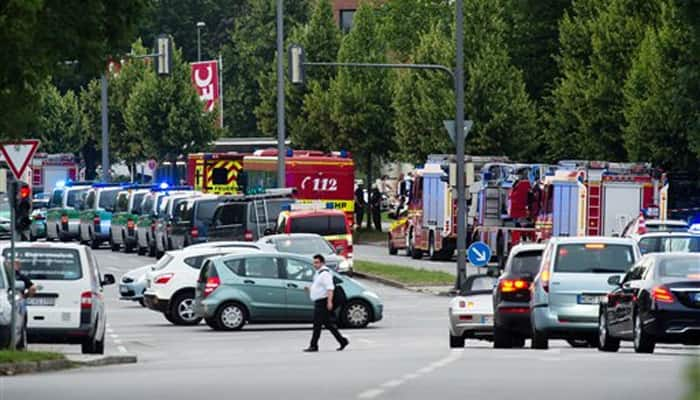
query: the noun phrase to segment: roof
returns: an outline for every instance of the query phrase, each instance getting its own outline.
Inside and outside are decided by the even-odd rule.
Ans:
[[[657,260],[680,259],[688,259],[688,258],[700,260],[700,253],[675,252],[670,252],[666,253],[649,253],[643,256],[646,258],[652,258]]]
[[[610,237],[600,236],[582,236],[578,237],[554,237],[550,239],[551,242],[557,244],[570,244],[593,243],[618,244],[632,245],[636,243],[633,239],[629,238]]]
[[[57,248],[67,249],[82,250],[87,249],[87,247],[83,245],[76,243],[66,243],[36,242],[15,242],[15,248],[37,248],[35,249],[50,248],[54,249]],[[10,245],[9,240],[7,243],[3,243],[1,246],[2,249],[9,249]]]
[[[225,251],[220,247],[206,247],[188,247],[187,248],[169,251],[165,254],[170,254],[175,257],[184,257],[204,255],[210,254],[214,251]],[[224,250],[230,254],[238,254],[249,253],[253,251],[257,254],[256,249],[250,248],[241,248],[228,248]]]
[[[278,234],[266,236],[258,240],[261,242],[268,240],[287,239],[293,239],[310,238],[326,240],[323,237],[317,234],[309,233],[292,233],[290,234]]]
[[[207,242],[199,244],[193,245],[187,247],[188,249],[213,248],[232,248],[255,249],[272,248],[271,246],[265,243],[260,242],[238,241],[221,241],[217,242]]]
[[[284,211],[285,214],[290,217],[301,217],[322,216],[331,216],[340,215],[344,216],[345,215],[344,211],[340,210],[332,209],[321,209],[317,210],[304,210]]]
[[[544,250],[547,244],[543,243],[520,243],[512,247],[511,252],[512,253],[524,251],[529,251]]]
[[[650,219],[646,219],[645,222],[646,225],[671,225],[684,226],[688,226],[688,222],[681,220],[668,220]]]
[[[665,232],[662,231],[658,232],[651,232],[643,234],[636,236],[637,240],[640,240],[645,238],[656,237],[695,237],[700,236],[700,232]]]

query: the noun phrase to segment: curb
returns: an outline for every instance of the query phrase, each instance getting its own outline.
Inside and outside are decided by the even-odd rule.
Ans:
[[[123,354],[125,355],[111,355],[89,360],[72,360],[69,358],[58,360],[33,361],[13,363],[4,363],[0,364],[0,376],[11,376],[21,374],[26,374],[55,371],[68,369],[76,367],[93,367],[124,364],[130,364],[137,363],[137,355]]]
[[[361,272],[354,270],[353,273],[354,276],[372,281],[383,284],[387,286],[419,293],[423,293],[437,296],[441,296],[446,297],[451,295],[451,290],[447,290],[443,291],[435,290],[428,287],[418,286],[410,286],[394,280],[367,273]]]

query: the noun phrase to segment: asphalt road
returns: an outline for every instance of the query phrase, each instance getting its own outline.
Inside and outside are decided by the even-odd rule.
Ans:
[[[564,342],[553,342],[550,350],[494,350],[488,342],[468,341],[466,350],[449,350],[446,316],[447,298],[400,290],[366,283],[385,300],[385,319],[367,329],[346,331],[351,343],[346,351],[339,353],[331,336],[325,332],[321,342],[321,352],[313,354],[301,353],[310,336],[310,326],[248,326],[239,332],[214,332],[204,325],[193,327],[173,327],[160,315],[134,304],[118,301],[116,285],[107,289],[109,336],[106,348],[107,353],[129,352],[138,354],[139,364],[96,368],[84,368],[52,373],[0,378],[0,400],[67,399],[189,399],[198,398],[279,399],[420,399],[435,398],[510,399],[514,398],[547,399],[678,399],[682,397],[684,368],[696,350],[674,346],[660,347],[654,355],[636,355],[628,344],[617,354],[604,354],[592,349],[572,349]],[[151,261],[147,258],[101,250],[98,256],[102,271],[119,274]],[[79,353],[79,346],[34,346],[32,348],[50,348]]]

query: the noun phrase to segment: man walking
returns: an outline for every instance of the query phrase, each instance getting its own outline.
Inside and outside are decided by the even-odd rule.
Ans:
[[[310,345],[304,352],[318,352],[318,341],[320,337],[322,326],[326,327],[340,344],[338,351],[344,350],[349,345],[349,340],[343,337],[336,326],[333,313],[334,307],[333,299],[334,289],[333,276],[331,272],[325,264],[325,259],[322,255],[318,254],[313,257],[313,265],[316,270],[311,287],[308,288],[311,300],[314,302],[314,313],[313,332]]]

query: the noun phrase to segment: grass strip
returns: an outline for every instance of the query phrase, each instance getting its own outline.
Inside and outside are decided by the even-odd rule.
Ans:
[[[355,260],[353,268],[356,271],[396,281],[411,286],[435,286],[450,285],[454,284],[455,277],[448,273],[440,271],[435,271],[423,269],[416,269],[402,266]]]
[[[0,350],[0,364],[5,363],[29,362],[36,361],[60,360],[65,358],[63,354],[51,352],[20,351]]]

